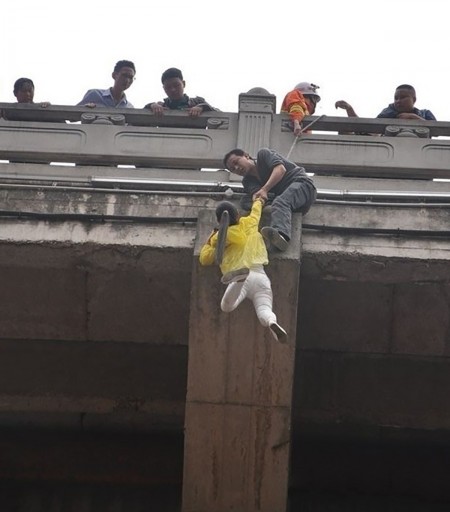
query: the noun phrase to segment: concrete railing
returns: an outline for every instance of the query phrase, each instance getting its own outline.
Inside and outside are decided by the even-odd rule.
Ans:
[[[429,178],[450,178],[450,123],[445,122],[333,117],[326,116],[306,118],[304,124],[316,120],[312,133],[304,134],[295,141],[287,115],[276,114],[274,95],[240,94],[238,113],[215,112],[205,113],[197,118],[189,118],[185,112],[170,111],[159,117],[144,109],[117,109],[52,106],[45,108],[35,105],[0,103],[0,159],[16,162],[46,163],[55,161],[107,166],[126,165],[185,169],[222,168],[223,154],[235,147],[241,147],[254,156],[260,147],[271,147],[303,166],[309,171],[321,175],[339,175],[373,177]]]

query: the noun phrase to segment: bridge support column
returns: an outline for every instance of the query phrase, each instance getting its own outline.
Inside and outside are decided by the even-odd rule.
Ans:
[[[201,211],[199,219],[193,269],[190,318],[187,398],[186,403],[183,493],[183,512],[224,512],[228,511],[251,512],[281,512],[286,510],[289,474],[291,407],[295,353],[297,302],[300,261],[300,214],[295,218],[293,235],[289,250],[272,256],[267,272],[271,279],[274,295],[274,309],[280,323],[288,332],[288,341],[285,345],[275,341],[268,330],[259,325],[251,302],[247,300],[229,315],[220,311],[220,300],[225,288],[220,282],[219,267],[200,267],[197,256],[213,225],[213,218],[210,211]]]

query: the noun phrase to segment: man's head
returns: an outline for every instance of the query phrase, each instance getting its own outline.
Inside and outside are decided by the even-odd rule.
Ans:
[[[308,108],[310,115],[314,114],[316,107],[317,103],[322,99],[316,92],[319,86],[315,84],[306,82],[299,82],[295,87],[295,89],[301,92],[305,98]]]
[[[16,98],[18,103],[33,103],[34,93],[34,84],[32,80],[28,78],[19,78],[14,84],[13,93]]]
[[[121,90],[124,91],[130,87],[134,80],[136,72],[134,62],[127,60],[121,60],[116,63],[112,75],[116,87]]]
[[[394,106],[397,111],[403,113],[408,113],[413,111],[416,100],[416,93],[414,87],[410,85],[406,84],[402,84],[397,87],[395,91],[394,100]]]
[[[228,152],[224,157],[223,161],[225,168],[231,172],[240,176],[244,176],[248,173],[251,173],[255,171],[256,167],[255,161],[250,157],[248,153],[239,148],[235,148]]]
[[[229,215],[229,225],[234,225],[238,223],[240,216],[238,211],[236,207],[232,203],[227,201],[223,201],[217,206],[216,210],[216,214],[217,222],[220,222],[223,211],[227,211]]]
[[[184,94],[185,82],[183,78],[182,72],[177,68],[170,68],[163,72],[161,77],[161,81],[163,85],[163,88],[169,99],[175,101],[182,99]]]

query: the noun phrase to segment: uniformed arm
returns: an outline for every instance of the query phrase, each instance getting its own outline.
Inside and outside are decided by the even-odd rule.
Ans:
[[[285,97],[281,108],[281,112],[288,113],[291,120],[296,120],[301,122],[305,116],[309,115],[308,107],[306,103],[305,99],[302,93],[297,90],[293,90],[288,93]]]

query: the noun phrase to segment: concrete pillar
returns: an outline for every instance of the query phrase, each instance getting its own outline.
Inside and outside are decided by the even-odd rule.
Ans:
[[[292,241],[287,253],[272,255],[267,271],[271,279],[274,295],[274,309],[280,323],[289,332],[286,345],[275,341],[268,330],[259,325],[251,302],[247,300],[229,315],[220,311],[220,300],[226,287],[220,283],[220,271],[218,267],[201,267],[198,261],[198,254],[214,223],[212,212],[204,210],[200,213],[194,254],[190,318],[187,398],[186,403],[183,493],[183,512],[225,512],[229,511],[250,512],[281,512],[286,510],[289,473],[291,409],[295,353],[296,325],[300,254],[300,215],[295,216]]]

